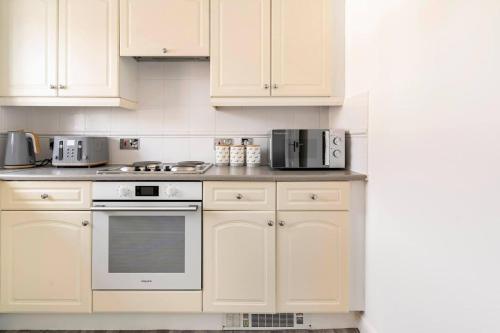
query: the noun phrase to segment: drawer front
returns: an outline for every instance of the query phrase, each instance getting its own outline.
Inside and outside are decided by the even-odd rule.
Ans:
[[[90,209],[91,203],[91,182],[52,182],[38,181],[34,182],[16,181],[2,182],[2,196],[1,201],[2,210],[85,210]]]
[[[281,182],[277,184],[278,210],[295,210],[299,211],[310,210],[330,211],[343,210],[349,210],[350,202],[350,182]]]
[[[203,202],[205,210],[261,210],[259,211],[275,210],[276,206],[275,201],[275,182],[204,182],[204,191]]]

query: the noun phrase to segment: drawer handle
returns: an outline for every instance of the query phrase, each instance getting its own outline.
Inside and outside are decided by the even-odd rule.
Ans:
[[[240,200],[243,199],[243,195],[238,193],[236,196],[236,199]]]
[[[89,221],[85,220],[83,221],[82,222],[82,226],[86,227],[87,226],[89,225]]]
[[[44,194],[40,194],[42,195],[40,196],[42,200],[48,199],[49,197],[50,196],[46,193],[42,193]]]
[[[269,220],[268,223],[269,226],[274,226],[274,222],[271,220]]]
[[[167,48],[163,48],[162,51],[163,54],[166,54],[168,52]]]
[[[310,198],[312,199],[310,200],[317,200],[318,199],[318,195],[314,194],[311,194]]]
[[[279,225],[283,227],[284,225],[285,227],[285,221],[281,221],[280,220]]]

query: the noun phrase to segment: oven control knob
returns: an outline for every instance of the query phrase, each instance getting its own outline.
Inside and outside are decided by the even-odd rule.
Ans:
[[[133,196],[133,192],[132,188],[124,186],[122,186],[118,188],[119,196],[122,198],[132,198]]]
[[[166,190],[165,188],[165,193],[167,196],[168,197],[174,197],[178,195],[179,191],[176,187],[172,186],[167,186]]]

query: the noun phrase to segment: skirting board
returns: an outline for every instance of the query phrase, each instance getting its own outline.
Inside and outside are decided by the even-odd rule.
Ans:
[[[0,314],[0,331],[5,330],[222,330],[225,319],[224,314],[132,314],[127,314],[33,314]],[[358,327],[359,323],[359,313],[346,313],[348,314],[326,315],[310,315],[311,321],[312,329],[336,329]]]
[[[137,102],[131,101],[123,98],[105,97],[0,97],[0,106],[41,106],[64,107],[118,107],[126,109],[137,109]]]
[[[262,107],[263,106],[338,106],[342,105],[344,101],[344,97],[212,97],[210,100],[212,106],[217,108],[220,107],[254,106]]]

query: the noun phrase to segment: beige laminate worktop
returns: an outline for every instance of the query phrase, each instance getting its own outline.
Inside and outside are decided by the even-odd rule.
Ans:
[[[120,181],[135,180],[194,181],[353,181],[366,180],[366,175],[346,170],[274,170],[266,166],[253,168],[239,167],[217,167],[213,166],[205,174],[171,174],[125,175],[97,175],[96,173],[99,168],[66,168],[44,167],[20,170],[10,170],[0,169],[0,180],[34,181],[35,180],[58,181],[74,181],[78,180],[93,181]]]

